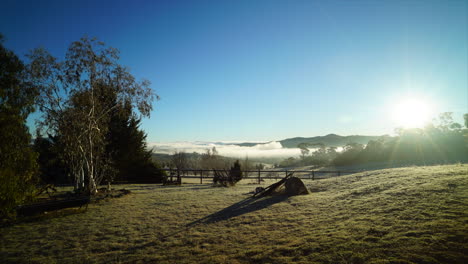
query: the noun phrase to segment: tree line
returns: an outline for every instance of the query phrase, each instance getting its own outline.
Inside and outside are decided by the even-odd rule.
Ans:
[[[166,168],[183,169],[200,169],[213,170],[211,169],[220,170],[229,170],[233,164],[238,164],[245,171],[263,169],[265,164],[261,163],[255,163],[254,161],[250,160],[248,156],[240,160],[235,158],[231,158],[219,155],[216,147],[212,147],[205,150],[205,152],[200,154],[195,152],[193,153],[188,153],[181,151],[176,151],[171,155],[168,156],[164,159],[159,158],[162,166]]]
[[[423,128],[413,128],[409,129],[399,128],[396,129],[396,136],[383,136],[375,140],[371,140],[367,144],[349,143],[340,151],[335,147],[327,147],[323,144],[312,144],[303,143],[298,145],[302,155],[298,158],[291,157],[283,161],[276,166],[281,167],[304,166],[310,165],[321,166],[344,166],[362,164],[372,162],[384,162],[389,164],[420,165],[439,164],[459,162],[468,162],[468,114],[464,114],[464,127],[460,124],[453,121],[453,113],[449,112],[445,112],[440,114],[438,118]],[[310,149],[314,149],[313,153]]]
[[[163,175],[158,165],[151,160],[151,151],[146,151],[146,134],[140,129],[141,119],[150,116],[153,102],[159,98],[150,87],[150,82],[146,80],[138,81],[127,68],[119,64],[119,51],[106,45],[94,38],[84,37],[70,44],[64,59],[60,60],[52,55],[44,48],[36,48],[28,54],[26,63],[20,60],[17,55],[3,46],[4,38],[0,34],[0,213],[4,215],[9,214],[15,206],[33,197],[38,185],[49,183],[73,183],[76,192],[92,194],[96,193],[101,182],[115,180],[160,182]],[[41,116],[36,122],[36,134],[33,142],[27,124],[27,117],[37,109]]]

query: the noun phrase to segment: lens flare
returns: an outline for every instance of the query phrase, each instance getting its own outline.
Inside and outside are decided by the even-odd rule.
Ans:
[[[406,128],[421,128],[425,126],[430,120],[432,115],[432,111],[429,103],[415,98],[407,98],[400,101],[395,107],[393,113],[393,118],[396,123],[400,126]]]

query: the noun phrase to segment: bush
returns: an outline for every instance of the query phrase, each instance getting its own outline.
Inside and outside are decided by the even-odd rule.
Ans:
[[[0,146],[0,217],[11,216],[14,212],[15,206],[27,200],[33,193],[37,168],[37,155],[30,147],[31,138],[26,123],[27,116],[33,111],[33,106],[36,93],[35,87],[23,81],[24,75],[24,65],[14,53],[6,49],[2,43],[3,38],[0,33]]]
[[[5,116],[0,111],[0,127],[3,127],[0,131],[0,217],[9,217],[14,216],[14,210],[16,206],[26,201],[31,199],[37,182],[37,176],[38,166],[36,161],[37,157],[37,153],[29,146],[30,136],[27,132],[27,127],[16,120],[11,116]]]
[[[19,176],[10,169],[0,169],[0,218],[10,218],[15,216],[15,210],[18,205],[23,203],[32,199],[35,189],[35,185],[30,183],[32,181],[24,181],[25,178],[31,178],[32,175],[23,175]]]
[[[18,205],[30,199],[31,198],[37,182],[37,174],[38,168],[37,161],[37,153],[33,151],[30,142],[31,138],[27,128],[23,119],[8,112],[0,107],[0,142],[0,217],[9,217],[14,215],[14,208]]]
[[[229,172],[225,171],[214,171],[215,174],[213,178],[213,182],[215,185],[219,184],[219,185],[227,187],[229,186],[233,186],[244,177],[241,168],[241,166],[238,159],[230,169]]]

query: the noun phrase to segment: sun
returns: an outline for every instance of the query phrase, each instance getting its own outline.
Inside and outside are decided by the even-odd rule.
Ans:
[[[425,126],[431,119],[432,113],[431,107],[429,102],[420,99],[414,98],[404,98],[394,106],[392,117],[399,127],[410,128],[421,128]]]

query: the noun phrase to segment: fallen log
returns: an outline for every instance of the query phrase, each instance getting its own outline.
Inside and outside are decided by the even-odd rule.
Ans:
[[[16,211],[18,215],[23,216],[30,216],[48,211],[54,211],[67,208],[76,207],[82,207],[83,205],[87,205],[90,201],[90,196],[83,196],[79,197],[62,200],[50,201],[31,204],[23,205],[18,207]]]
[[[287,174],[286,176],[279,181],[267,187],[262,191],[254,194],[253,197],[257,197],[257,198],[269,195],[273,192],[279,187],[289,178],[293,175],[294,172]]]

